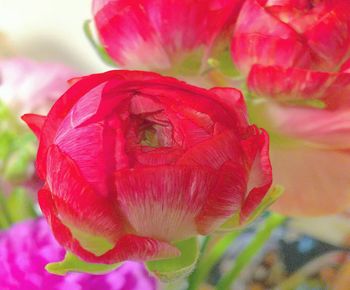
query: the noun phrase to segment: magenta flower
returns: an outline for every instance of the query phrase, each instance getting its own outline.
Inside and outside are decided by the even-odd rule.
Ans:
[[[0,234],[0,280],[1,290],[64,290],[95,290],[99,289],[108,290],[152,290],[156,289],[156,280],[150,276],[140,263],[132,262],[126,262],[118,269],[106,275],[94,275],[75,273],[71,273],[65,276],[59,276],[48,273],[44,268],[48,262],[61,260],[64,256],[65,250],[61,248],[52,236],[46,222],[41,218],[36,220],[26,221],[15,225],[9,230]]]

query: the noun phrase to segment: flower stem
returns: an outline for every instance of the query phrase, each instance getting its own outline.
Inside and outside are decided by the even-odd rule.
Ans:
[[[237,257],[232,268],[220,279],[216,287],[217,290],[229,290],[239,275],[245,267],[249,264],[252,259],[262,248],[266,242],[270,237],[273,231],[284,222],[286,218],[280,215],[273,213],[271,213],[265,220],[252,240]]]
[[[189,286],[188,290],[197,290],[199,287],[205,280],[208,276],[211,270],[224,254],[229,247],[232,243],[239,235],[241,231],[237,231],[221,236],[211,237],[211,241],[214,243],[212,247],[207,247],[210,243],[208,238],[207,242],[202,245],[206,247],[202,247],[202,256],[197,265],[196,269],[192,274],[189,279]]]

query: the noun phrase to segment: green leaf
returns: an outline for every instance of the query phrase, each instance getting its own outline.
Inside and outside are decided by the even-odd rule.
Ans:
[[[155,261],[150,261],[146,263],[148,269],[156,275],[161,281],[165,282],[169,282],[186,277],[192,272],[196,264],[199,254],[199,245],[196,237],[187,240],[181,241],[176,243],[175,246],[181,251],[181,255],[175,258],[159,260]]]
[[[67,252],[63,261],[60,262],[50,263],[46,265],[45,269],[50,273],[58,275],[65,275],[71,272],[77,272],[95,274],[101,274],[109,272],[114,270],[120,266],[120,263],[111,265],[101,264],[88,263],[82,260],[70,252]]]
[[[91,24],[91,20],[86,20],[84,23],[83,30],[87,38],[92,46],[98,54],[103,61],[108,65],[110,66],[117,67],[117,65],[114,61],[109,55],[102,45],[99,44],[95,39],[92,31],[90,26]]]
[[[228,290],[233,289],[232,287],[242,271],[248,266],[251,261],[260,251],[270,237],[273,231],[281,225],[286,219],[286,218],[280,215],[272,213],[268,216],[260,226],[257,231],[255,235],[249,243],[238,255],[235,259],[233,264],[231,268],[221,277],[217,284],[216,289],[219,290]]]

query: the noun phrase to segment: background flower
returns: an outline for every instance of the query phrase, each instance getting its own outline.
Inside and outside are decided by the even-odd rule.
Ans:
[[[76,290],[94,290],[98,289],[111,290],[121,290],[125,289],[140,290],[155,290],[157,286],[155,279],[150,276],[141,264],[133,262],[126,263],[115,271],[105,275],[92,275],[76,273],[67,274],[66,276],[59,276],[48,273],[45,269],[46,264],[51,261],[62,259],[65,253],[64,249],[60,247],[51,235],[49,227],[44,219],[40,218],[36,220],[27,221],[14,225],[11,229],[0,233],[0,283],[3,290],[42,290],[46,289],[55,290],[61,290],[65,289]]]
[[[350,204],[350,156],[348,152],[350,148],[350,74],[348,70],[348,61],[350,54],[350,19],[348,15],[349,5],[348,1],[273,1],[247,0],[244,5],[237,22],[232,44],[232,54],[236,65],[248,79],[248,88],[254,96],[265,99],[253,100],[250,104],[251,118],[261,126],[267,129],[271,136],[271,158],[274,171],[274,183],[283,185],[286,189],[285,193],[274,206],[276,210],[289,215],[319,215],[330,214],[345,210]]]
[[[131,69],[140,69],[161,71],[176,74],[191,74],[196,73],[207,68],[208,57],[215,57],[229,56],[228,41],[243,0],[205,1],[195,1],[191,0],[179,1],[144,0],[140,1],[120,0],[93,0],[93,7],[94,18],[100,40],[111,58],[121,67]]]
[[[38,62],[33,60],[22,58],[10,58],[8,59],[0,59],[0,101],[9,107],[16,116],[20,116],[27,112],[32,112],[45,114],[60,95],[69,87],[68,80],[74,77],[77,77],[77,73],[70,68],[59,63],[45,62]]]

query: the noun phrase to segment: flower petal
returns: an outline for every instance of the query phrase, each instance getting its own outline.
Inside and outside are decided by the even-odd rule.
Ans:
[[[250,173],[248,183],[247,194],[244,201],[241,212],[241,223],[250,215],[263,199],[267,193],[272,184],[272,173],[271,164],[269,158],[269,138],[267,133],[263,130],[260,131],[252,126],[253,131],[253,135],[249,138],[243,141],[243,148],[245,149],[246,153],[250,160]]]
[[[170,258],[178,255],[179,253],[178,249],[165,242],[159,241],[151,238],[141,237],[130,234],[122,236],[116,243],[112,249],[99,256],[83,248],[78,240],[74,238],[69,228],[62,223],[57,214],[54,202],[52,199],[51,194],[47,189],[42,189],[39,193],[39,203],[51,227],[55,237],[61,245],[87,262],[94,263],[113,264],[127,260],[138,260],[142,261],[159,259],[164,258]]]
[[[272,209],[284,214],[294,216],[313,216],[334,214],[346,210],[350,205],[350,152],[325,149],[303,145],[292,147],[284,147],[271,143],[271,159],[274,171],[273,174],[275,184],[279,184],[285,188],[285,191],[281,198],[272,206]]]
[[[28,126],[33,132],[36,136],[38,140],[40,140],[40,136],[41,134],[42,128],[46,120],[46,116],[43,116],[35,114],[26,114],[21,117],[22,119]]]
[[[118,210],[111,202],[108,196],[103,196],[95,192],[82,176],[79,169],[73,160],[67,155],[60,150],[58,146],[53,145],[49,148],[48,155],[47,166],[48,170],[47,185],[52,194],[52,198],[58,213],[63,220],[73,223],[74,226],[80,227],[85,226],[89,232],[95,233],[113,240],[117,239],[123,232],[123,218],[118,214]]]
[[[195,217],[201,209],[205,201],[210,190],[213,188],[216,178],[215,172],[204,167],[194,166],[178,166],[159,166],[152,168],[141,168],[117,171],[115,176],[115,180],[117,192],[118,205],[134,230],[140,235],[168,241],[180,240],[185,239],[197,234],[196,226],[194,221]]]

